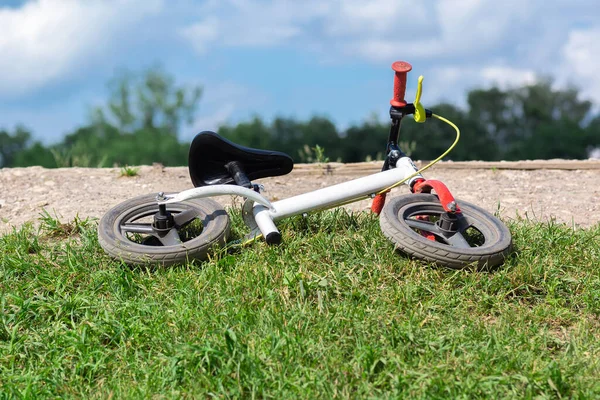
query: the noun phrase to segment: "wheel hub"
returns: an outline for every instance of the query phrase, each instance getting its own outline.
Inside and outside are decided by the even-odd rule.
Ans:
[[[155,230],[160,231],[167,231],[175,227],[175,223],[174,218],[172,214],[166,210],[166,205],[160,203],[159,207],[159,211],[154,215],[154,220],[152,225]]]
[[[456,214],[446,212],[440,214],[440,218],[436,223],[440,230],[444,232],[444,234],[449,235],[456,233],[458,229],[459,224],[459,220]]]

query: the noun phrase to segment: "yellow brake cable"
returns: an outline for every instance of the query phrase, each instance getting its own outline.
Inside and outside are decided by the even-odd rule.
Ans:
[[[419,170],[398,182],[376,193],[377,194],[382,194],[402,184],[425,171],[438,162],[451,152],[458,142],[460,138],[460,130],[453,122],[437,114],[432,114],[432,117],[440,120],[453,127],[456,131],[456,138],[452,145],[442,154],[437,158]],[[418,84],[416,96],[414,104],[415,109],[414,118],[416,122],[421,123],[425,122],[426,116],[425,110],[420,101],[422,86],[423,76],[421,75],[418,80]]]

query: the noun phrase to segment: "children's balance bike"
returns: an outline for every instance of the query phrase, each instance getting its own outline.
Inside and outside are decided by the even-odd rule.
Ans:
[[[191,143],[188,167],[194,188],[174,194],[151,194],[127,200],[108,211],[101,219],[98,228],[100,245],[108,254],[129,264],[155,264],[168,265],[206,257],[217,248],[226,246],[231,221],[224,208],[210,197],[226,195],[243,197],[242,216],[250,232],[236,244],[243,244],[262,238],[269,246],[281,243],[282,237],[275,222],[291,216],[331,208],[372,197],[372,211],[379,215],[381,229],[400,251],[413,257],[456,269],[470,265],[490,268],[501,264],[511,251],[512,241],[508,228],[498,219],[480,207],[454,198],[446,185],[439,181],[424,179],[422,172],[444,157],[458,141],[461,132],[453,123],[423,107],[420,102],[423,76],[419,77],[417,93],[414,103],[404,101],[407,74],[412,68],[410,64],[398,61],[391,65],[395,72],[393,96],[390,109],[391,125],[382,171],[374,174],[278,201],[271,202],[261,194],[262,186],[252,182],[257,179],[288,174],[293,170],[293,158],[281,152],[247,148],[231,142],[213,132],[205,131],[198,134]],[[456,129],[456,141],[447,151],[431,163],[420,169],[399,149],[398,140],[402,119],[409,115],[421,123],[432,117],[446,122]],[[393,197],[386,202],[386,195],[393,187],[406,184],[412,193]]]

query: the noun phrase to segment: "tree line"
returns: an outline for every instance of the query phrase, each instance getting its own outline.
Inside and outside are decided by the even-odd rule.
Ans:
[[[201,86],[183,87],[176,85],[173,78],[162,70],[155,68],[140,74],[122,73],[109,82],[110,95],[106,105],[95,109],[87,124],[77,128],[56,144],[46,145],[34,140],[32,132],[23,126],[0,130],[0,167],[18,167],[38,165],[50,168],[75,166],[102,167],[151,164],[157,162],[170,166],[186,165],[189,143],[178,140],[177,132],[194,121],[202,91]],[[465,109],[446,103],[427,106],[432,110],[456,123],[461,129],[461,141],[448,157],[453,160],[508,160],[560,158],[571,159],[586,159],[592,150],[600,147],[600,115],[594,114],[592,102],[581,99],[577,88],[556,89],[549,79],[516,88],[502,89],[498,87],[470,90]],[[250,120],[236,124],[226,124],[218,128],[219,134],[241,145],[286,152],[297,162],[329,161],[356,162],[383,158],[390,122],[373,116],[342,131],[326,116],[314,116],[306,121],[277,116],[270,123],[257,116]],[[416,159],[428,160],[438,157],[454,141],[454,132],[449,126],[434,120],[419,125],[409,117],[403,120],[400,139],[403,150]]]

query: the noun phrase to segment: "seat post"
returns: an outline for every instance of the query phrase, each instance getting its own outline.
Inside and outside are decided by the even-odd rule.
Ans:
[[[245,172],[241,163],[237,161],[232,161],[224,165],[225,167],[237,185],[248,188],[252,189],[253,187]]]

